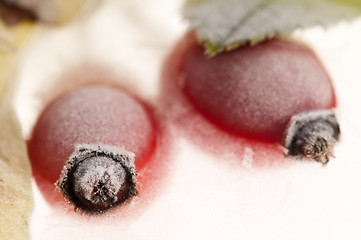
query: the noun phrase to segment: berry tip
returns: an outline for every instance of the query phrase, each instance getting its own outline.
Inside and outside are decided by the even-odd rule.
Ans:
[[[339,138],[340,132],[339,124],[338,123],[333,110],[317,110],[304,113],[297,114],[292,117],[285,132],[283,144],[285,148],[285,154],[289,156],[294,156],[314,160],[325,165],[329,162],[330,157],[333,157],[333,150],[336,143]]]
[[[112,146],[96,144],[85,144],[83,145],[77,145],[75,150],[68,160],[56,185],[69,203],[75,206],[75,209],[79,209],[89,213],[102,213],[129,200],[134,196],[137,195],[134,160],[134,154],[123,149]]]

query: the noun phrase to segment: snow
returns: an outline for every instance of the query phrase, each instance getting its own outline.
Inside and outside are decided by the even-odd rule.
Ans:
[[[361,21],[340,24],[326,32],[318,27],[295,35],[309,42],[318,53],[334,81],[338,99],[338,113],[342,134],[341,141],[335,148],[335,157],[325,168],[314,162],[301,162],[290,159],[287,165],[261,168],[238,165],[238,155],[229,154],[221,158],[199,148],[189,140],[181,137],[173,125],[171,129],[175,142],[168,164],[170,170],[164,180],[166,184],[160,193],[143,200],[141,196],[129,204],[138,206],[145,202],[151,202],[139,215],[92,217],[79,216],[46,204],[35,186],[35,210],[30,224],[33,240],[118,239],[243,239],[251,240],[262,239],[331,239],[361,239],[361,209],[361,163],[360,159],[361,151],[361,114],[359,110],[361,79],[360,67],[361,57]],[[185,27],[178,14],[180,2],[165,0],[146,1],[142,0],[108,0],[82,28],[77,24],[58,30],[40,31],[38,38],[34,40],[19,67],[20,88],[15,104],[27,135],[46,96],[53,82],[57,81],[62,72],[75,66],[81,61],[94,61],[107,66],[118,74],[131,76],[121,84],[129,87],[151,101],[157,95],[160,67],[170,48],[181,35]],[[245,157],[251,162],[252,150],[246,150]]]

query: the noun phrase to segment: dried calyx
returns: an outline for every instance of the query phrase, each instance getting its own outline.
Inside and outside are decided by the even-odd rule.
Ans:
[[[284,142],[284,146],[286,149],[285,154],[291,156],[297,156],[303,158],[311,159],[324,164],[328,164],[329,158],[333,156],[333,149],[335,144],[339,138],[340,132],[339,124],[338,123],[333,110],[319,110],[298,114],[292,117],[285,132]]]
[[[137,194],[135,173],[134,160],[134,154],[123,149],[117,147],[105,145],[77,145],[76,149],[69,159],[63,170],[60,178],[56,184],[59,189],[63,194],[69,203],[74,205],[75,209],[79,209],[89,213],[100,213],[125,203]]]

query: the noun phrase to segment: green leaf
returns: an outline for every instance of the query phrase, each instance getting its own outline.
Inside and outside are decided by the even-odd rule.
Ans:
[[[227,50],[231,50],[243,44],[247,43],[254,44],[265,39],[280,36],[287,35],[300,28],[305,28],[317,25],[327,27],[343,19],[350,20],[360,15],[361,11],[361,0],[256,0],[193,0],[186,3],[184,10],[184,16],[190,23],[190,27],[196,30],[198,39],[205,44],[206,51],[207,55],[212,56],[219,52]]]

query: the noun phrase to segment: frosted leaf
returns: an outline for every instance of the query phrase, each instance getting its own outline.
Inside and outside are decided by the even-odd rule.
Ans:
[[[320,0],[316,1],[306,0],[301,1],[281,0],[215,0],[199,1],[189,1],[184,10],[184,16],[190,23],[190,27],[196,30],[197,37],[201,42],[205,42],[206,50],[206,54],[213,55],[220,51],[229,50],[248,42],[255,43],[264,39],[280,35],[286,35],[292,33],[295,29],[310,27],[316,25],[328,26],[342,19],[350,19],[359,15],[361,8],[361,1]]]

